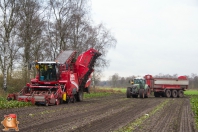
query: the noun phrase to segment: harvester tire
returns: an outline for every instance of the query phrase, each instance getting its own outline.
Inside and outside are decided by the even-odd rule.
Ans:
[[[170,98],[171,96],[171,92],[168,88],[165,92],[166,97]]]
[[[55,105],[59,105],[60,103],[60,99],[56,99],[55,104]]]
[[[172,90],[172,97],[175,98],[176,98],[178,94],[177,91],[178,90]]]
[[[144,89],[140,89],[139,92],[139,94],[140,98],[144,98],[146,96],[144,94],[145,90]]]
[[[49,106],[49,104],[47,100],[45,104],[47,106]]]
[[[178,97],[183,97],[184,95],[184,94],[183,90],[179,90],[178,93]]]
[[[76,100],[79,102],[83,101],[83,91],[79,90],[77,94],[77,96]]]
[[[131,88],[129,87],[127,87],[127,91],[126,92],[127,98],[131,98]]]

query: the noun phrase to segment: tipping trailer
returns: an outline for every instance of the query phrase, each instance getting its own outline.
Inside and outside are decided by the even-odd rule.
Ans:
[[[91,74],[93,71],[94,64],[96,60],[101,54],[96,50],[92,48],[90,48],[90,49],[80,55],[76,58],[77,53],[76,51],[68,50],[61,52],[57,58],[56,57],[56,61],[44,62],[35,62],[34,65],[37,70],[37,74],[35,78],[31,80],[31,82],[26,84],[26,85],[20,92],[12,94],[9,94],[7,98],[9,100],[14,100],[32,102],[32,104],[43,104],[47,106],[50,105],[59,105],[60,103],[64,103],[79,101],[79,102],[83,100],[83,92],[89,92],[90,78]]]
[[[188,89],[189,81],[186,76],[180,76],[177,78],[155,78],[151,76],[153,75],[145,75],[144,77],[146,81],[146,83],[150,88],[153,93],[154,91],[154,96],[157,97],[161,97],[159,96],[166,97],[171,97],[175,98],[178,97],[182,97],[184,96],[184,92],[182,91],[186,91],[184,90]]]

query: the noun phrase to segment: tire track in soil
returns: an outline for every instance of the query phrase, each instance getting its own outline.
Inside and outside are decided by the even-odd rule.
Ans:
[[[140,126],[135,130],[134,131],[139,132],[150,131],[148,132],[156,131],[165,132],[169,131],[176,132],[193,132],[195,131],[194,127],[193,116],[192,118],[190,111],[189,113],[189,108],[190,106],[188,98],[168,98],[172,101],[168,101],[171,102],[168,104],[162,109],[156,113],[156,114],[144,121],[142,125]]]
[[[152,101],[147,99],[139,99],[137,103],[128,109],[125,109],[125,110],[109,116],[104,118],[101,120],[97,120],[86,125],[82,127],[80,127],[74,130],[76,132],[102,132],[100,131],[106,132],[113,131],[118,129],[124,126],[130,122],[147,113],[154,107],[161,102],[163,101],[161,100],[156,100],[152,99]],[[131,101],[134,101],[136,99],[131,99]]]
[[[88,99],[83,102],[78,103],[74,104],[54,106],[47,107],[43,106],[39,107],[28,107],[27,106],[27,111],[25,111],[26,108],[10,109],[4,110],[0,110],[1,113],[5,113],[10,114],[10,112],[13,113],[17,113],[17,116],[22,118],[17,119],[20,121],[20,131],[24,131],[29,130],[32,128],[32,131],[36,131],[40,129],[46,128],[53,127],[58,127],[56,126],[62,123],[65,124],[65,122],[66,122],[70,123],[73,119],[77,120],[79,114],[80,116],[84,114],[83,118],[91,114],[89,113],[100,113],[100,111],[104,111],[109,108],[117,109],[118,105],[116,104],[123,104],[127,99],[123,97],[121,97],[121,99],[119,94],[114,94],[116,95],[104,97],[102,98]],[[52,113],[46,113],[43,115],[38,115],[31,118],[30,119],[29,113],[35,113],[42,112],[46,110],[52,110],[50,111],[56,110],[61,108],[64,111],[59,111]],[[22,109],[22,111],[19,110]],[[34,129],[36,128],[37,130]]]
[[[182,109],[183,110],[181,116],[182,117],[180,121],[180,127],[179,131],[182,132],[192,132],[196,131],[195,124],[194,126],[195,122],[194,124],[194,118],[193,118],[194,116],[190,106],[190,101],[186,99],[185,99]]]

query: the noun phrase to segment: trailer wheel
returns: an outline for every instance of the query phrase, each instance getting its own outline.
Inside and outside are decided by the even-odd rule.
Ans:
[[[171,92],[168,88],[165,93],[166,97],[170,98],[169,97],[171,96]]]
[[[144,89],[140,89],[139,92],[139,94],[140,98],[144,98]]]
[[[131,98],[131,88],[129,87],[127,87],[127,91],[126,92],[127,98]]]
[[[160,97],[160,96],[159,92],[154,92],[154,96],[156,97]]]
[[[172,90],[172,97],[175,98],[176,98],[178,94],[177,95],[177,90]]]
[[[184,95],[184,94],[183,90],[179,90],[178,93],[177,97],[178,96],[179,97],[183,97]]]

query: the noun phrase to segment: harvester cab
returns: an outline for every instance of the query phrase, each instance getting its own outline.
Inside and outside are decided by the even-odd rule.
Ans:
[[[130,83],[133,85],[129,87],[127,87],[127,91],[126,92],[127,98],[132,98],[130,97],[137,98],[139,96],[141,98],[148,98],[150,94],[150,89],[148,85],[147,86],[146,82],[144,78],[137,77],[139,78],[135,78],[132,82],[134,83]]]
[[[59,69],[58,67],[58,63],[54,62],[37,62],[35,65],[35,67],[37,70],[39,77],[39,81],[56,81],[58,77],[57,74]]]

